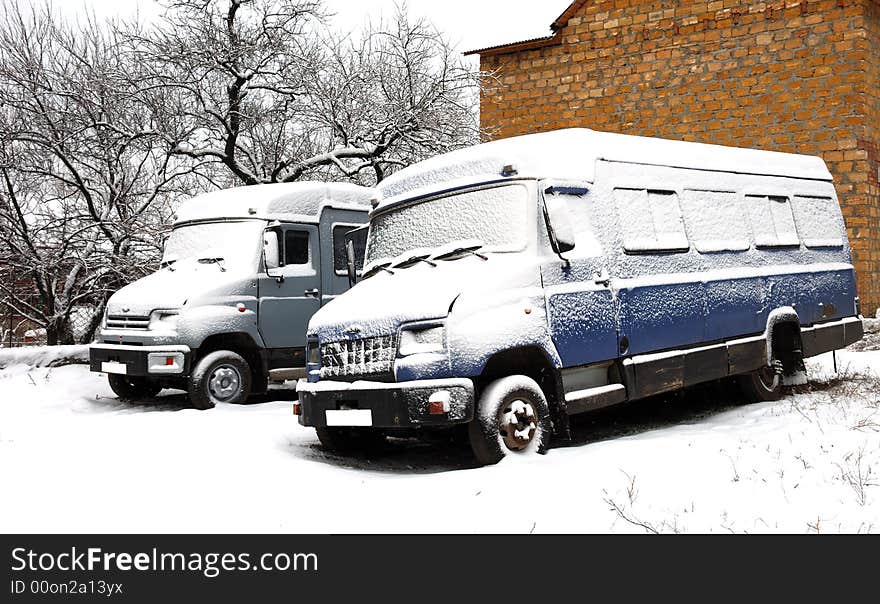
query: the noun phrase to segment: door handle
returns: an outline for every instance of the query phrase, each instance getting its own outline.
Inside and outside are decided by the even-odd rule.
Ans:
[[[304,295],[308,297],[315,297],[315,298],[319,297],[320,293],[320,291],[316,288],[312,288],[314,289],[308,289],[304,291]]]

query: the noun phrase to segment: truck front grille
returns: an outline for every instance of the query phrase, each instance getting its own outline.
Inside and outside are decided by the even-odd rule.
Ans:
[[[340,342],[321,344],[321,378],[345,377],[350,378],[366,378],[379,379],[391,376],[397,347],[394,335],[387,335]]]
[[[111,329],[128,329],[147,330],[149,326],[149,317],[139,316],[115,315],[108,315],[106,324],[106,328]]]

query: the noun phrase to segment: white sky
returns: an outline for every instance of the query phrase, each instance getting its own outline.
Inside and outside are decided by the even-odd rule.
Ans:
[[[490,46],[549,34],[549,24],[567,8],[571,0],[545,0],[538,2],[530,0],[407,0],[411,17],[425,16],[430,20],[462,51]],[[390,17],[394,11],[395,0],[323,0],[326,8],[337,15],[332,19],[337,28],[343,31],[355,30],[367,19],[377,19],[383,14]],[[93,9],[98,16],[121,15],[131,14],[140,7],[141,14],[146,16],[159,14],[160,8],[154,0],[55,0],[54,4],[66,14],[76,14],[85,6]]]

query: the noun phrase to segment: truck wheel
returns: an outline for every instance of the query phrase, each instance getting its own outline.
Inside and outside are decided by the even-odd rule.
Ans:
[[[162,389],[160,385],[144,377],[126,376],[113,374],[109,374],[108,377],[109,386],[120,400],[129,401],[135,401],[156,396]]]
[[[753,372],[743,375],[737,376],[737,381],[742,392],[751,402],[775,401],[781,399],[783,387],[782,383],[781,366],[776,365],[774,366],[767,366]]]
[[[189,381],[189,395],[192,406],[198,409],[204,410],[212,408],[219,403],[244,403],[250,394],[252,379],[251,368],[245,359],[238,354],[231,351],[222,350],[210,353],[197,362]]]
[[[326,450],[343,453],[348,452],[369,452],[380,448],[386,441],[385,434],[381,431],[369,428],[343,427],[316,427],[316,433],[321,444]]]
[[[548,443],[552,428],[549,409],[545,396],[536,382],[529,377],[516,375],[499,379],[490,383],[480,397],[474,417],[469,426],[469,440],[476,459],[483,466],[497,463],[507,456],[513,458],[543,453]]]

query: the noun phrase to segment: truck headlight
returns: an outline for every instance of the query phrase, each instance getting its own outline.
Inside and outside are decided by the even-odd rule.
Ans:
[[[423,325],[405,326],[401,329],[400,334],[398,352],[399,356],[403,357],[415,354],[441,352],[445,350],[445,326],[434,324],[432,325]]]
[[[177,327],[179,315],[179,311],[175,310],[155,310],[150,314],[149,327],[150,330],[163,331],[174,331]]]

